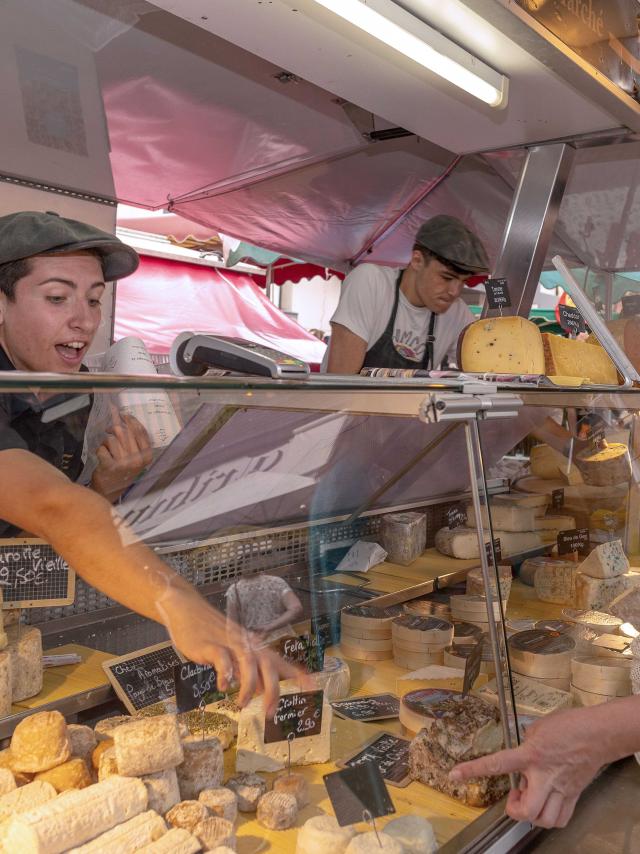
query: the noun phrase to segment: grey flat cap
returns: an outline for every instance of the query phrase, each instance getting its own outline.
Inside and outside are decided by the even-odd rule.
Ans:
[[[424,222],[416,234],[415,243],[427,249],[459,268],[470,273],[483,273],[489,271],[489,260],[485,249],[479,238],[472,232],[457,218],[445,215],[438,215]]]
[[[0,217],[0,264],[24,259],[45,253],[64,253],[91,249],[96,251],[101,257],[104,279],[110,281],[125,278],[136,270],[139,264],[139,257],[135,250],[114,235],[83,222],[63,217],[54,212],[44,212],[24,211]]]

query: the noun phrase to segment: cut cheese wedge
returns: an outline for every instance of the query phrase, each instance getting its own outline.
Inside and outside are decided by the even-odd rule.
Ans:
[[[535,374],[545,374],[545,361],[541,333],[535,324],[519,316],[482,319],[470,324],[463,333],[460,348],[460,366],[463,371],[480,373]]]
[[[547,333],[542,333],[542,338],[545,367],[544,373],[551,376],[580,376],[593,384],[618,385],[618,374],[615,366],[603,348],[584,342]]]

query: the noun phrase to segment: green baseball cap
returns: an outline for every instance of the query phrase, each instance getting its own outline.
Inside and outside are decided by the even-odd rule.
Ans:
[[[479,238],[472,232],[457,218],[445,215],[438,215],[426,221],[419,229],[416,235],[415,244],[423,247],[458,268],[469,273],[483,273],[489,271],[489,260],[485,249]]]
[[[21,260],[46,253],[60,254],[85,250],[94,250],[100,255],[105,281],[111,281],[124,278],[134,272],[139,264],[139,257],[136,251],[112,234],[101,230],[90,224],[64,217],[54,212],[22,211],[0,217],[0,264]]]

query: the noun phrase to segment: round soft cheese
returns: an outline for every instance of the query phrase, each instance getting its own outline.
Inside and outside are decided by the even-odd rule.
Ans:
[[[404,849],[401,842],[381,831],[379,832],[370,831],[356,836],[352,839],[347,848],[345,854],[377,854],[377,852],[386,852],[386,854],[404,854]]]
[[[511,660],[514,670],[527,676],[542,678],[563,678],[569,676],[571,671],[571,659],[575,653],[577,643],[569,636],[556,632],[534,629],[514,634],[508,640]]]
[[[631,694],[631,659],[602,657],[598,656],[578,656],[571,662],[572,684],[579,689],[598,694],[617,696],[626,696]]]
[[[477,626],[475,624],[463,621],[453,621],[454,632],[453,641],[453,645],[466,645],[479,640],[482,636],[482,630]]]
[[[395,618],[392,624],[392,637],[395,644],[403,645],[407,643],[430,647],[445,646],[451,644],[453,637],[453,626],[450,622],[434,617],[422,617],[407,615],[403,615]]]
[[[415,815],[406,815],[389,821],[384,828],[384,833],[394,838],[402,844],[405,854],[434,854],[439,849],[433,827],[424,817]]]
[[[318,815],[307,820],[297,833],[296,854],[340,854],[344,854],[351,840],[355,835],[355,829],[351,826],[340,827],[334,816],[326,815]]]
[[[605,612],[590,610],[580,610],[569,608],[565,608],[562,612],[562,617],[569,621],[583,625],[590,629],[598,635],[608,633],[616,633],[619,629],[623,622],[621,619]]]
[[[466,662],[468,658],[472,653],[476,645],[475,644],[465,645],[460,644],[449,647],[444,650],[444,665],[464,670],[466,666]],[[486,642],[483,645],[480,672],[486,674],[491,675],[495,675],[495,665],[490,644]]]
[[[426,688],[409,692],[402,697],[400,704],[399,718],[402,725],[411,732],[416,733],[423,728],[429,728],[438,715],[438,707],[444,700],[452,698],[462,698],[462,693],[450,690]]]

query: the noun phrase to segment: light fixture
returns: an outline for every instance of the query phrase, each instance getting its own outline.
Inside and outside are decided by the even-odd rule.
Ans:
[[[434,29],[401,8],[391,0],[314,0],[314,1],[393,49],[493,107],[506,107],[508,88],[508,78],[499,73]]]

